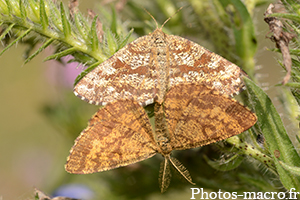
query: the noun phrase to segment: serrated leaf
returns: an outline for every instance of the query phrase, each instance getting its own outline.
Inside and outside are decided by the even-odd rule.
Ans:
[[[83,63],[88,66],[92,65],[97,62],[99,61],[94,58],[86,54],[85,54],[78,52],[74,52],[73,54],[74,58],[76,61],[77,62]]]
[[[61,13],[61,20],[63,28],[63,30],[65,38],[67,38],[71,36],[71,26],[67,18],[65,10],[62,1],[60,5]]]
[[[274,155],[276,151],[280,151],[280,155],[279,159],[290,165],[295,166],[300,166],[300,160],[299,156],[286,132],[285,128],[279,115],[275,108],[270,99],[262,89],[257,86],[249,78],[244,78],[245,83],[249,94],[249,99],[253,106],[258,118],[258,122],[257,125],[259,129],[264,136],[270,152],[272,156],[275,163],[276,169],[279,175],[281,181],[283,185],[286,189],[295,188],[298,192],[300,189],[300,181],[299,177],[295,177],[289,172],[284,169],[278,162],[278,158]]]
[[[76,51],[76,48],[74,47],[70,48],[65,50],[52,55],[45,58],[44,61],[55,59],[59,59],[63,57],[71,54]]]
[[[12,12],[12,6],[9,0],[5,0],[7,6],[8,12],[8,14],[11,14]]]
[[[209,165],[213,168],[220,171],[228,171],[236,168],[241,164],[244,159],[244,157],[237,154],[230,157],[230,158],[226,160],[222,159],[215,161],[210,160],[205,154],[204,157],[204,158]]]
[[[33,21],[39,18],[39,9],[37,8],[39,8],[36,1],[34,0],[28,0],[28,4],[30,7],[32,12],[35,16],[37,18],[33,19],[29,19]]]
[[[48,19],[47,14],[45,8],[45,4],[44,0],[40,0],[40,22],[42,25],[44,30],[46,30],[48,27]]]
[[[118,45],[113,34],[112,33],[109,29],[106,29],[106,34],[105,34],[107,41],[107,46],[109,51],[109,55],[113,55],[117,50]]]
[[[27,16],[26,10],[24,6],[23,0],[19,0],[19,5],[21,17],[23,20],[26,20],[26,16]]]
[[[49,18],[52,26],[53,24],[56,27],[61,27],[57,29],[59,30],[62,30],[61,25],[61,17],[58,16],[61,16],[61,12],[58,6],[52,1],[48,1],[48,5],[49,7],[48,11],[50,12],[48,15]]]
[[[22,34],[16,39],[8,45],[0,52],[0,56],[13,45],[27,35],[31,30],[32,29],[29,29]]]
[[[89,31],[90,44],[93,51],[97,51],[99,48],[99,42],[97,34],[97,21],[98,15],[96,15],[93,19],[90,32]]]
[[[133,29],[131,29],[128,34],[127,34],[123,40],[118,46],[118,47],[117,51],[122,48],[126,45],[130,37],[133,32]]]
[[[41,52],[53,42],[54,40],[55,39],[51,38],[49,39],[36,51],[25,60],[25,64],[27,63],[31,60],[37,55]]]
[[[85,20],[82,16],[81,13],[77,13],[74,15],[74,19],[76,27],[80,34],[83,38],[85,40],[87,40],[88,36],[88,31],[87,27],[88,27]]]
[[[14,22],[13,24],[9,25],[4,31],[1,35],[0,37],[0,41],[7,35],[5,34],[9,34],[7,33],[15,26]]]

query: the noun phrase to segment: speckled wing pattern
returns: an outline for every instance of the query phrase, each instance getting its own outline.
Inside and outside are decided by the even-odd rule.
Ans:
[[[107,60],[100,64],[100,65],[90,72],[77,83],[74,89],[75,95],[92,104],[99,105],[104,105],[115,100],[122,99],[133,99],[140,103],[150,101],[156,96],[154,77],[151,77],[150,70],[153,70],[149,64],[151,56],[151,48],[147,45],[152,38],[148,35],[139,38],[122,48]]]
[[[137,103],[130,100],[119,100],[106,106],[98,111],[91,119],[88,126],[80,135],[76,140],[74,145],[71,150],[65,168],[69,173],[82,174],[86,174],[108,170],[119,167],[128,165],[151,157],[156,154],[157,149],[152,130],[148,117],[143,108]]]
[[[179,85],[173,88],[167,93],[164,103],[165,115],[169,130],[170,136],[170,141],[171,145],[174,150],[181,150],[193,148],[205,145],[228,138],[241,133],[252,127],[256,123],[257,119],[256,115],[247,108],[235,100],[225,95],[214,89],[210,89],[204,85],[197,85],[189,84],[187,85]]]
[[[220,56],[189,40],[178,36],[173,35],[169,35],[167,38],[169,42],[170,66],[170,88],[181,83],[184,84],[190,83],[204,85],[209,88],[213,88],[223,94],[230,96],[237,94],[244,88],[244,84],[240,77],[248,75],[237,66]]]
[[[243,87],[243,83],[241,77],[246,75],[239,67],[216,54],[191,41],[178,36],[164,34],[158,27],[153,33],[139,38],[125,46],[108,59],[102,63],[79,81],[74,88],[75,95],[92,104],[103,105],[118,99],[132,99],[144,106],[152,103],[155,101],[162,103],[164,97],[168,89],[178,84],[185,83],[204,84],[210,88],[214,88],[224,94],[229,95],[237,94]]]

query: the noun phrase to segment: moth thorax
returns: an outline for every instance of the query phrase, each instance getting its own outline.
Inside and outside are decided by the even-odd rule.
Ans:
[[[167,44],[164,33],[162,32],[156,32],[158,33],[154,34],[154,42],[155,46],[160,48],[162,47],[166,47],[167,45]]]
[[[172,150],[172,148],[170,142],[168,138],[164,136],[158,136],[157,141],[157,143],[161,149],[163,155],[164,154],[169,154]]]

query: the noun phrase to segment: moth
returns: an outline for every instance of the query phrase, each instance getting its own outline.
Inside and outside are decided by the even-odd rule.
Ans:
[[[80,134],[70,152],[65,168],[69,173],[82,174],[86,174],[104,171],[124,166],[147,159],[158,153],[162,155],[165,159],[162,163],[159,178],[160,186],[162,193],[166,190],[170,182],[170,163],[188,182],[193,183],[190,174],[184,166],[176,159],[170,156],[173,150],[184,150],[198,147],[219,141],[241,133],[245,131],[255,124],[257,119],[256,115],[247,108],[227,95],[222,93],[216,89],[210,88],[203,84],[180,84],[171,88],[166,94],[162,104],[155,103],[155,124],[152,128],[148,117],[143,107],[137,101],[132,99],[118,100],[109,103],[98,111],[90,120],[87,128]]]
[[[99,105],[105,105],[110,102],[120,99],[132,99],[143,106],[151,104],[155,102],[162,104],[166,91],[176,85],[189,83],[198,84],[203,84],[210,88],[214,88],[224,94],[232,96],[238,93],[244,86],[241,78],[247,74],[237,66],[224,58],[187,39],[174,35],[168,35],[162,31],[163,26],[170,18],[165,21],[163,25],[159,28],[153,16],[150,15],[156,23],[156,30],[148,35],[139,38],[128,44],[117,52],[86,75],[77,83],[74,89],[75,95],[84,100],[92,104]]]

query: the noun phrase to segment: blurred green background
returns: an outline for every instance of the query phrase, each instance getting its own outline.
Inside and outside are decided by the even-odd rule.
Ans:
[[[112,187],[108,187],[105,182],[101,183],[101,177],[106,178],[111,176],[115,176],[115,173],[107,172],[102,172],[103,175],[92,177],[94,175],[87,175],[77,176],[67,174],[64,169],[64,165],[70,149],[74,142],[66,135],[66,131],[58,127],[53,125],[45,115],[45,112],[49,107],[59,105],[68,111],[69,107],[64,104],[66,98],[71,98],[74,105],[87,104],[72,94],[72,86],[62,83],[59,75],[63,73],[64,68],[55,61],[41,62],[47,56],[47,52],[44,52],[27,64],[23,65],[24,60],[23,58],[24,48],[20,43],[0,57],[1,68],[0,79],[0,90],[1,94],[0,115],[0,199],[30,199],[33,195],[33,189],[35,187],[49,194],[62,185],[69,182],[72,178],[76,183],[98,181],[103,187],[101,191],[104,197],[106,195],[122,199],[122,192],[116,192]],[[275,54],[265,49],[266,47],[273,48],[274,44],[264,37],[270,30],[263,20],[263,14],[269,4],[265,4],[254,10],[254,20],[258,42],[258,49],[256,57],[256,76],[262,86],[273,100],[275,104],[278,100],[277,95],[281,93],[280,89],[274,87],[274,85],[280,82],[285,74],[276,61]],[[171,187],[167,193],[162,195],[160,194],[156,177],[150,174],[146,179],[154,179],[154,184],[158,191],[146,198],[153,199],[169,197],[173,199],[191,199],[191,195],[190,186],[186,183],[182,185],[187,189],[178,191]],[[97,6],[100,1],[81,1],[79,8],[81,12],[86,13],[87,8],[93,9],[97,13]],[[128,175],[128,181],[118,183],[125,187],[134,187],[134,185],[139,184],[141,189],[143,183],[132,183],[135,181],[130,176],[130,170],[134,170],[134,167],[141,167],[138,165],[127,167]],[[85,105],[91,114],[86,116],[86,124],[80,125],[84,129],[88,120],[97,107],[92,105]],[[157,160],[151,159],[143,162],[147,165]],[[283,114],[283,119],[288,124],[288,119],[285,119]],[[123,172],[124,168],[120,169],[114,169]],[[277,104],[280,112],[280,104]],[[141,176],[146,176],[146,174],[141,174]],[[67,4],[68,0],[63,2]],[[71,115],[75,113],[68,112]],[[158,163],[156,163],[158,171]],[[126,16],[123,16],[124,21]]]

